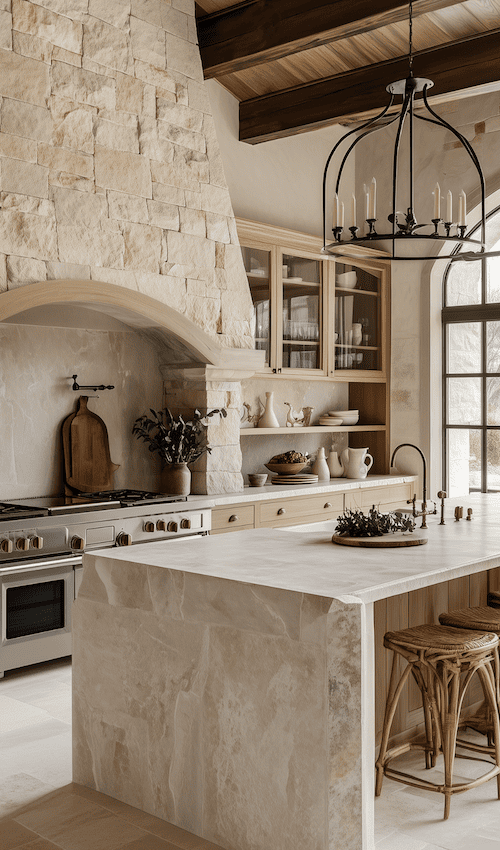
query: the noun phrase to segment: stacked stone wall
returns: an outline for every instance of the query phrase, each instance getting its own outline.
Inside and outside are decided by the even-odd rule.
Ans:
[[[226,347],[253,347],[250,328],[252,307],[208,98],[205,89],[196,35],[194,0],[39,0],[0,0],[0,292],[46,279],[71,279],[84,280],[97,280],[137,290],[181,312]]]

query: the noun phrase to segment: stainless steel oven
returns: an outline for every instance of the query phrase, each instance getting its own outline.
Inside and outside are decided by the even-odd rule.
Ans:
[[[155,542],[208,533],[210,529],[210,510],[189,508],[182,497],[136,491],[114,491],[105,493],[77,496],[24,500],[18,504],[0,502],[0,679],[9,670],[71,654],[71,610],[82,576],[82,557],[85,551],[115,546],[129,546],[135,543]]]

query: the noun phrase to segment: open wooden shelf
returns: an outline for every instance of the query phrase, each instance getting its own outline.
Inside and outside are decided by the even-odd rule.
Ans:
[[[371,424],[367,425],[361,425],[349,426],[345,425],[335,426],[282,427],[276,428],[240,428],[240,436],[247,435],[271,435],[275,434],[312,433],[331,432],[335,433],[350,432],[368,432],[385,431],[387,426],[378,424]]]

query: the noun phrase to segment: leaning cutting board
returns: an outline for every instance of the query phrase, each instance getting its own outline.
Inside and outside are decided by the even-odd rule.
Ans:
[[[62,426],[62,438],[64,458],[65,482],[72,490],[89,493],[97,491],[113,489],[114,472],[120,465],[111,462],[107,429],[102,419],[87,408],[88,397],[80,396],[77,405],[77,410],[65,419]]]

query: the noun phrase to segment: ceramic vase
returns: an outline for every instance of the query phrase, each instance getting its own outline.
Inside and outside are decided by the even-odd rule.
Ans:
[[[339,457],[337,452],[331,449],[327,462],[330,473],[330,478],[338,478],[343,476],[344,472],[344,468],[342,462]]]
[[[264,412],[258,423],[257,427],[264,428],[276,428],[280,427],[279,422],[274,412],[273,405],[273,400],[274,392],[266,392],[266,403]]]
[[[316,458],[311,467],[312,473],[317,474],[319,481],[330,480],[330,469],[329,469],[325,454],[325,450],[322,446],[317,453]]]
[[[359,323],[353,323],[352,328],[352,341],[353,345],[358,346],[362,343],[362,325]]]
[[[191,490],[191,472],[186,462],[180,463],[173,463],[163,468],[160,477],[160,485],[162,492],[169,494],[182,495],[189,495]]]

